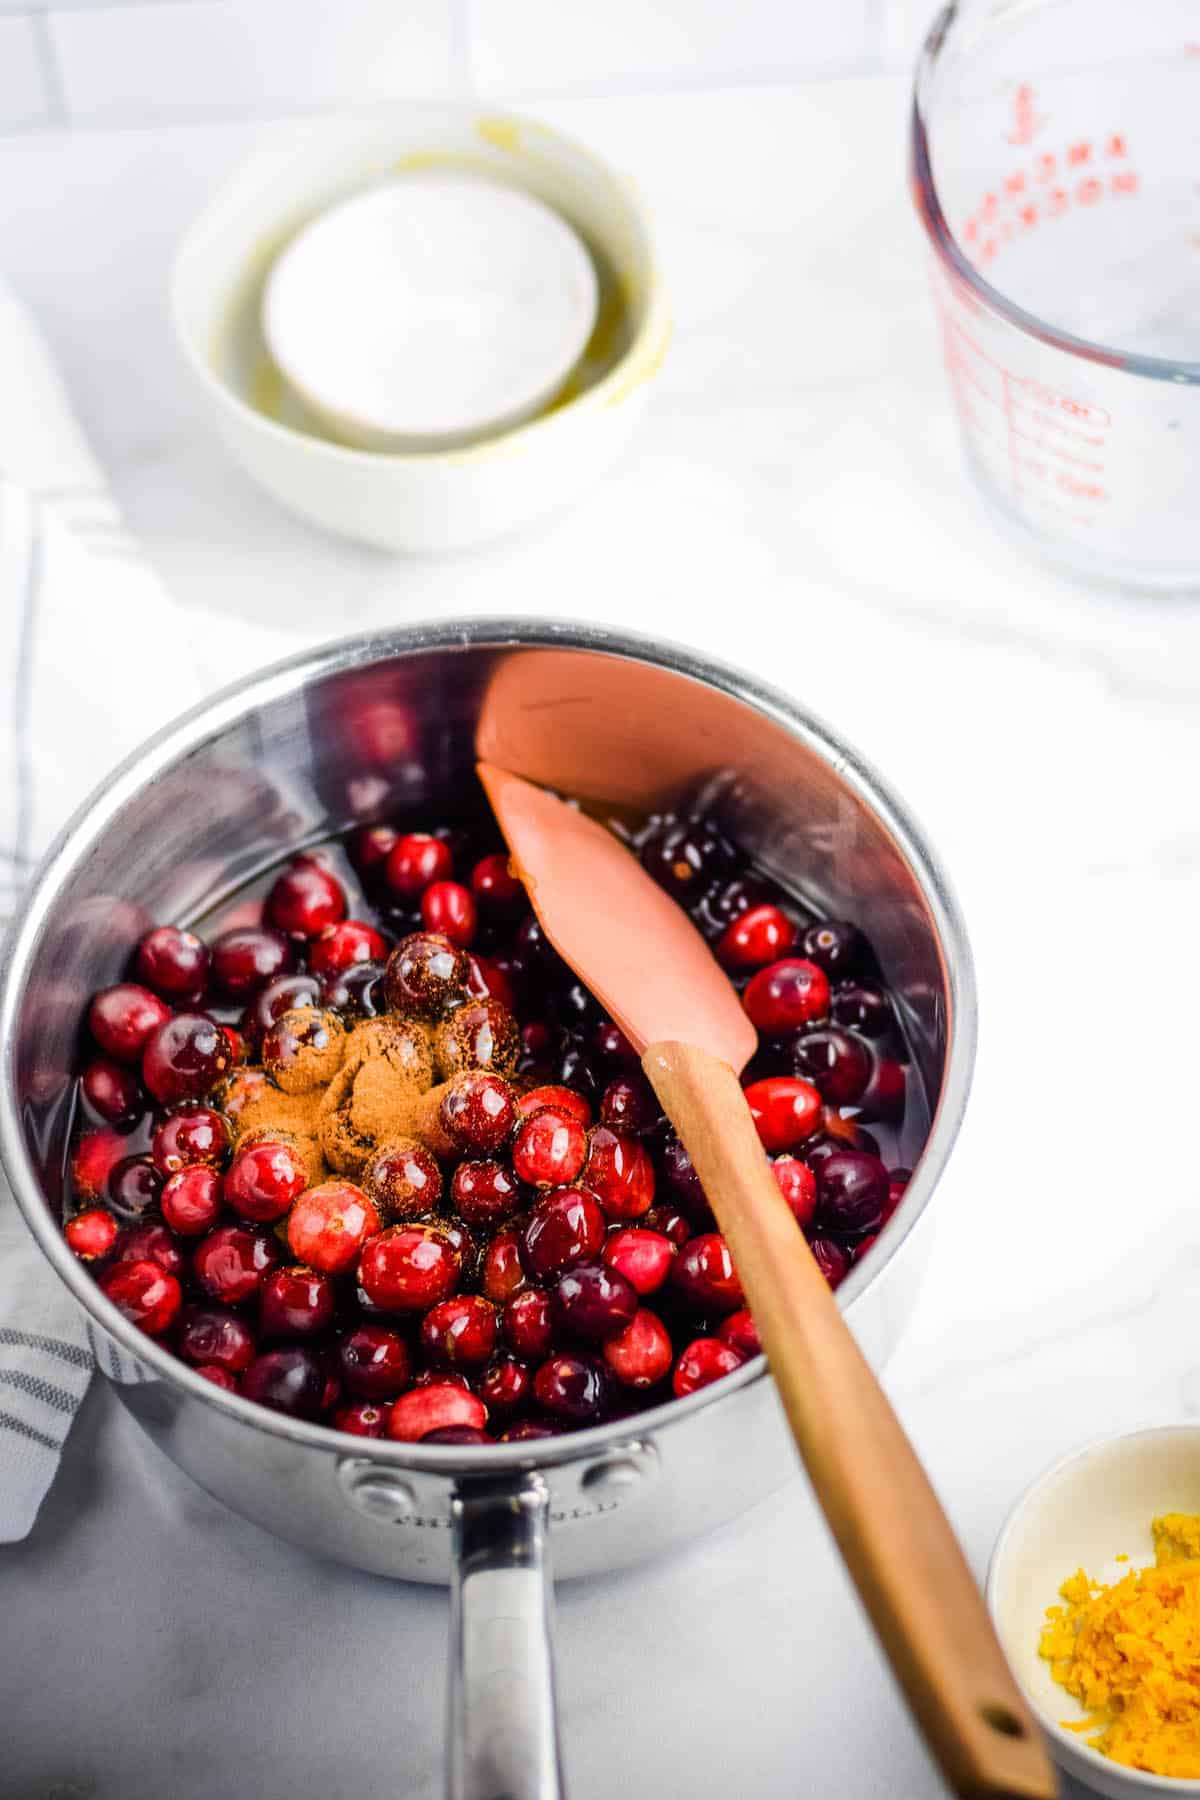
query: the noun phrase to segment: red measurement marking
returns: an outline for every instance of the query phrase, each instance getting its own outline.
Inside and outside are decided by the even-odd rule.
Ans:
[[[1004,184],[1005,193],[1009,196],[1018,196],[1025,191],[1026,183],[1025,171],[1017,170],[1005,177]]]
[[[1090,140],[1084,140],[1069,146],[1066,153],[1066,162],[1068,167],[1078,167],[1091,161],[1093,147]]]
[[[1113,194],[1138,192],[1139,178],[1137,172],[1130,170],[1114,172],[1110,179],[1110,187]]]
[[[1036,225],[1038,217],[1038,208],[1036,203],[1029,202],[1020,209],[1019,216],[1021,222],[1027,229]]]
[[[1050,152],[1044,152],[1035,159],[1034,168],[1035,179],[1043,182],[1052,179],[1057,171],[1057,160],[1054,154]]]
[[[1014,97],[1014,118],[1013,129],[1008,135],[1008,142],[1024,146],[1032,143],[1034,136],[1046,122],[1045,116],[1037,113],[1035,109],[1035,96],[1033,87],[1026,82],[1017,87]]]
[[[1115,158],[1127,156],[1127,143],[1122,133],[1113,133],[1108,139],[1105,146],[1106,157]]]
[[[1085,206],[1092,205],[1103,197],[1105,190],[1103,182],[1093,176],[1080,182],[1076,189],[1076,198],[1078,203]]]

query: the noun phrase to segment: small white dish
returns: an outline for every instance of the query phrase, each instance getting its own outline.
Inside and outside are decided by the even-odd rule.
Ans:
[[[1157,1776],[1123,1767],[1089,1748],[1084,1737],[1063,1728],[1062,1721],[1085,1716],[1075,1700],[1053,1680],[1049,1664],[1038,1653],[1045,1608],[1058,1602],[1060,1583],[1080,1567],[1105,1584],[1155,1560],[1149,1522],[1168,1512],[1200,1513],[1200,1425],[1169,1425],[1114,1437],[1073,1454],[1040,1477],[1018,1501],[999,1535],[989,1570],[986,1594],[1002,1646],[1045,1731],[1054,1760],[1075,1779],[1111,1800],[1133,1800],[1154,1795],[1200,1795],[1200,1780]]]
[[[583,243],[561,214],[522,189],[453,169],[423,169],[396,176],[325,211],[297,234],[271,267],[261,301],[265,343],[284,377],[341,438],[364,449],[426,451],[464,443],[531,419],[558,395],[593,334],[599,297],[595,268]]]

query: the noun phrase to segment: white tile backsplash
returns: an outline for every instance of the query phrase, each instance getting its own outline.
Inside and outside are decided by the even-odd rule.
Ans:
[[[41,26],[29,16],[0,15],[0,131],[26,128],[47,122],[51,113],[51,103],[45,80],[43,65],[36,34]]]

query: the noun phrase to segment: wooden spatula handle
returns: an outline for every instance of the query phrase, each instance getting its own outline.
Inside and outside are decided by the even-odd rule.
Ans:
[[[930,1749],[955,1793],[974,1800],[1050,1800],[1058,1789],[1042,1739],[1005,1660],[978,1589],[928,1478],[844,1320],[772,1176],[738,1080],[726,1063],[680,1043],[657,1043],[647,1048],[642,1064],[667,1114],[689,1152],[737,1266],[800,1454],[853,1579]]]

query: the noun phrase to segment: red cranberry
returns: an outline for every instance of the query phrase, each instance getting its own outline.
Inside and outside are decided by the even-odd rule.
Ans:
[[[351,864],[364,882],[372,883],[381,877],[388,857],[398,841],[399,834],[391,827],[385,824],[362,826],[348,838],[346,848]]]
[[[488,1409],[489,1416],[510,1413],[527,1402],[532,1393],[532,1378],[527,1364],[504,1350],[492,1357],[477,1381],[478,1395]]]
[[[879,1156],[880,1147],[876,1139],[854,1119],[843,1117],[834,1109],[826,1107],[824,1113],[822,1131],[806,1142],[803,1149],[804,1159],[816,1173],[829,1155],[848,1148]]]
[[[574,1337],[588,1343],[599,1343],[623,1330],[638,1310],[638,1294],[632,1284],[614,1268],[602,1261],[590,1261],[576,1264],[560,1276],[553,1291],[554,1316],[562,1329]]]
[[[520,1239],[517,1227],[506,1227],[495,1234],[485,1252],[481,1276],[482,1292],[495,1304],[502,1305],[515,1294],[525,1289],[527,1284],[519,1249]]]
[[[195,1372],[213,1385],[230,1392],[237,1392],[239,1384],[237,1377],[216,1364],[202,1364],[197,1366]]]
[[[900,1205],[912,1176],[911,1171],[901,1168],[894,1168],[889,1173],[889,1191],[884,1213],[884,1222],[892,1217]]]
[[[678,1251],[672,1271],[672,1284],[688,1301],[702,1311],[732,1311],[744,1305],[744,1297],[726,1241],[720,1233],[707,1233],[691,1239]]]
[[[338,1408],[334,1413],[332,1423],[335,1429],[356,1436],[379,1439],[384,1435],[388,1407],[368,1401]]]
[[[588,1153],[582,1179],[598,1197],[605,1212],[610,1219],[623,1221],[644,1216],[654,1200],[655,1184],[654,1169],[647,1151],[635,1138],[602,1125],[593,1129],[588,1140]]]
[[[342,886],[329,870],[313,859],[302,857],[292,862],[277,878],[266,899],[264,915],[268,923],[285,934],[313,938],[345,918],[347,908],[346,897]]]
[[[382,1220],[374,1203],[364,1191],[346,1180],[332,1179],[302,1193],[294,1203],[288,1218],[287,1237],[289,1246],[298,1260],[325,1273],[342,1274],[353,1268],[363,1248],[382,1228]]]
[[[718,1331],[719,1338],[731,1347],[743,1361],[762,1353],[762,1344],[757,1325],[750,1311],[744,1308],[723,1319]]]
[[[291,1346],[265,1352],[257,1357],[242,1376],[239,1390],[244,1397],[270,1409],[290,1416],[312,1419],[319,1415],[325,1395],[326,1376],[318,1356],[310,1349],[299,1346]]]
[[[160,1203],[163,1218],[173,1231],[184,1237],[202,1236],[216,1225],[223,1208],[221,1177],[216,1170],[205,1166],[194,1165],[179,1170],[168,1178],[162,1189]]]
[[[201,1165],[216,1168],[223,1163],[232,1141],[225,1116],[208,1107],[195,1106],[169,1115],[153,1134],[151,1154],[156,1167],[165,1175],[171,1175],[186,1167]]]
[[[551,1438],[560,1434],[560,1428],[547,1423],[530,1420],[520,1420],[502,1434],[499,1441],[503,1443],[521,1442]]]
[[[542,1363],[534,1377],[534,1392],[538,1405],[553,1417],[582,1423],[598,1419],[608,1396],[608,1387],[604,1365],[592,1356],[561,1352]]]
[[[575,1262],[598,1253],[603,1243],[605,1226],[604,1215],[596,1196],[586,1189],[561,1187],[552,1190],[539,1201],[525,1221],[520,1240],[522,1261],[527,1272],[536,1279],[545,1280],[558,1275]]]
[[[89,1030],[99,1047],[118,1062],[132,1064],[137,1062],[150,1039],[171,1017],[170,1008],[154,993],[144,986],[132,983],[122,983],[97,993],[91,1003],[88,1015]]]
[[[665,1203],[653,1207],[642,1221],[644,1227],[667,1238],[671,1244],[677,1248],[687,1242],[693,1234],[692,1226],[686,1217],[671,1205]]]
[[[182,1292],[179,1281],[157,1262],[148,1259],[117,1262],[98,1278],[101,1289],[125,1317],[150,1336],[161,1336],[174,1323],[182,1304]]]
[[[592,1109],[586,1097],[562,1085],[550,1084],[532,1088],[518,1098],[518,1111],[522,1120],[526,1120],[536,1113],[548,1109],[563,1113],[576,1121],[585,1129],[590,1126],[592,1119]]]
[[[195,933],[175,926],[162,926],[151,931],[140,942],[136,956],[136,972],[139,980],[167,1001],[177,1004],[194,1004],[203,997],[208,983],[210,957],[208,948]]]
[[[374,1401],[394,1399],[408,1387],[411,1375],[410,1355],[404,1340],[395,1330],[365,1323],[346,1333],[338,1347],[339,1369],[347,1389],[352,1393]]]
[[[468,1223],[489,1226],[512,1216],[520,1207],[521,1189],[511,1171],[495,1160],[461,1162],[456,1169],[451,1184],[451,1197],[457,1210]]]
[[[717,831],[702,822],[683,822],[667,819],[641,844],[640,854],[643,865],[656,881],[680,904],[687,907],[696,903],[716,880],[729,874],[734,859],[730,847]]]
[[[514,1170],[519,1178],[530,1185],[546,1188],[563,1186],[573,1181],[583,1168],[587,1152],[587,1135],[579,1120],[564,1110],[548,1106],[527,1116],[518,1130],[512,1152]]]
[[[426,833],[406,833],[398,839],[388,855],[385,867],[385,881],[391,891],[402,898],[412,900],[418,899],[432,882],[448,879],[453,871],[451,850],[445,842]]]
[[[793,1149],[818,1130],[822,1117],[821,1096],[810,1083],[794,1077],[776,1076],[753,1082],[745,1090],[747,1102],[764,1148],[772,1153]]]
[[[346,970],[355,964],[382,960],[387,955],[387,945],[380,933],[367,923],[354,919],[327,927],[310,945],[308,959],[312,973],[323,978]]]
[[[441,1124],[453,1143],[464,1152],[486,1155],[502,1148],[510,1138],[517,1121],[517,1104],[512,1090],[504,1078],[488,1070],[465,1070],[452,1078],[442,1099],[439,1111]]]
[[[462,1256],[441,1228],[422,1224],[392,1226],[368,1240],[360,1257],[358,1277],[370,1300],[387,1311],[424,1311],[451,1295],[457,1287],[462,1267]]]
[[[706,1222],[711,1216],[706,1196],[689,1154],[679,1138],[672,1132],[665,1141],[662,1156],[664,1173],[674,1192],[676,1198],[690,1218]]]
[[[121,1231],[113,1248],[113,1262],[140,1261],[153,1261],[177,1278],[184,1274],[185,1260],[182,1248],[166,1225],[152,1219],[125,1226]]]
[[[866,941],[854,925],[845,921],[818,921],[809,927],[803,936],[803,955],[824,970],[827,975],[844,976],[856,971],[867,957],[868,951]]]
[[[873,1039],[884,1036],[894,1025],[894,1016],[890,999],[885,989],[877,984],[866,981],[842,981],[834,988],[831,997],[831,1013],[838,1024]]]
[[[637,1052],[625,1034],[615,1022],[604,1018],[594,1029],[591,1039],[593,1050],[603,1061],[620,1065],[636,1072],[640,1060]]]
[[[841,1235],[856,1236],[879,1229],[888,1199],[889,1183],[887,1170],[877,1157],[856,1150],[841,1150],[823,1160],[817,1174],[821,1224],[823,1228]]]
[[[602,1351],[605,1362],[617,1380],[624,1386],[640,1389],[653,1386],[666,1377],[672,1366],[673,1350],[669,1334],[655,1312],[640,1307],[620,1333],[608,1339]]]
[[[307,1007],[318,1007],[325,1003],[322,985],[314,976],[307,974],[281,975],[266,984],[252,1000],[243,1017],[243,1028],[251,1041],[257,1044],[286,1012]]]
[[[265,1278],[260,1289],[260,1328],[264,1338],[312,1336],[326,1329],[334,1320],[336,1297],[332,1280],[328,1275],[300,1267],[283,1267],[272,1270]]]
[[[623,1276],[640,1296],[646,1296],[660,1288],[667,1280],[675,1255],[675,1246],[669,1237],[659,1231],[636,1227],[623,1227],[608,1235],[602,1253],[604,1261]]]
[[[382,1218],[390,1222],[426,1217],[435,1209],[442,1192],[442,1176],[435,1158],[422,1143],[414,1139],[400,1138],[386,1144],[363,1166],[360,1183]]]
[[[804,1230],[811,1224],[817,1208],[817,1185],[815,1175],[806,1163],[790,1155],[780,1155],[773,1160],[772,1170],[779,1189],[798,1223]]]
[[[852,1257],[855,1265],[863,1259],[878,1241],[879,1233],[872,1233],[858,1242],[853,1248]]]
[[[587,1056],[579,1043],[568,1039],[551,1070],[554,1081],[580,1093],[583,1097],[593,1099],[599,1096],[600,1086]]]
[[[142,1063],[143,1080],[156,1100],[163,1105],[177,1105],[180,1101],[204,1097],[234,1063],[228,1041],[221,1027],[204,1014],[178,1014],[160,1026],[145,1046]]]
[[[893,1059],[876,1058],[869,1081],[859,1097],[858,1104],[860,1116],[866,1119],[893,1124],[899,1123],[903,1117],[906,1101],[906,1077],[904,1067]]]
[[[710,941],[720,938],[733,920],[752,908],[767,902],[772,898],[763,882],[751,877],[737,877],[729,881],[719,880],[708,889],[699,903],[693,907],[693,917],[699,928]]]
[[[373,1018],[386,1010],[386,999],[383,989],[384,964],[380,961],[373,960],[353,964],[344,970],[325,977],[320,984],[320,1005],[354,1018]]]
[[[447,939],[433,933],[419,932],[403,938],[388,958],[384,979],[385,989],[390,1006],[397,1011],[412,1012],[428,1017],[438,1017],[452,1000],[461,999],[465,991],[469,968],[467,955]]]
[[[288,940],[282,933],[262,926],[242,926],[226,931],[218,937],[212,947],[212,972],[215,983],[222,993],[235,1002],[247,1002],[269,982],[292,968],[293,953]]]
[[[238,1225],[226,1225],[217,1227],[198,1244],[193,1259],[193,1269],[200,1284],[212,1298],[230,1305],[249,1299],[260,1287],[266,1275],[280,1260],[278,1245],[272,1234]]]
[[[455,1426],[466,1426],[482,1432],[487,1418],[485,1406],[477,1396],[446,1380],[421,1387],[415,1387],[395,1401],[389,1409],[386,1431],[388,1438],[396,1441],[419,1442],[432,1432]]]
[[[64,1235],[70,1248],[80,1260],[91,1262],[105,1257],[112,1248],[118,1234],[118,1227],[113,1215],[103,1208],[92,1207],[78,1213],[64,1226]]]
[[[791,1046],[792,1067],[797,1075],[812,1083],[827,1103],[838,1106],[855,1104],[863,1094],[871,1075],[872,1058],[863,1041],[836,1026],[822,1026],[803,1030],[796,1035]]]
[[[548,1057],[555,1041],[555,1034],[548,1023],[534,1019],[521,1027],[522,1064],[538,1065]],[[527,1104],[526,1111],[538,1110],[540,1106],[547,1104],[567,1104],[563,1098],[570,1090],[557,1088],[549,1089],[542,1087],[529,1090],[522,1098]],[[587,1110],[587,1118],[580,1121],[590,1124],[591,1110],[587,1102],[582,1101]],[[534,1094],[541,1096],[552,1094],[558,1099],[540,1097],[534,1100]]]
[[[127,1157],[112,1168],[105,1187],[105,1197],[118,1216],[127,1220],[137,1220],[158,1203],[164,1180],[148,1156]]]
[[[809,1241],[813,1257],[830,1287],[836,1289],[844,1278],[849,1269],[849,1259],[844,1249],[830,1238],[815,1237]]]
[[[433,1386],[453,1385],[465,1392],[474,1392],[471,1380],[462,1372],[443,1369],[426,1368],[413,1377],[411,1385],[415,1390]]]
[[[426,888],[421,898],[421,917],[427,929],[445,936],[453,943],[465,949],[474,941],[478,923],[475,902],[470,890],[461,884],[453,881],[436,881]]]
[[[495,959],[471,952],[468,957],[467,993],[473,999],[494,999],[511,1012],[517,1008],[517,990],[510,975]]]
[[[549,1354],[553,1341],[553,1309],[549,1296],[539,1289],[526,1289],[511,1297],[503,1307],[502,1326],[507,1343],[517,1355],[532,1362],[540,1361]]]
[[[462,1365],[468,1368],[478,1368],[487,1363],[496,1348],[497,1336],[496,1310],[492,1303],[478,1295],[462,1295],[449,1298],[433,1306],[423,1319],[420,1331],[421,1346],[431,1363],[446,1366]]]
[[[769,1037],[780,1036],[814,1020],[822,1019],[828,1015],[830,995],[828,979],[822,969],[812,962],[796,958],[786,958],[758,971],[751,979],[743,993],[743,1005],[748,1016],[758,1031]]]
[[[225,1174],[223,1188],[225,1201],[238,1215],[255,1223],[273,1223],[281,1218],[304,1191],[307,1184],[306,1168],[298,1152],[288,1144],[264,1141],[239,1151]]]
[[[466,1425],[456,1425],[437,1428],[425,1434],[420,1442],[428,1444],[438,1444],[456,1446],[474,1446],[488,1444],[495,1441],[491,1435],[481,1429]]]
[[[507,852],[496,852],[482,857],[475,865],[471,874],[471,887],[480,908],[490,915],[506,917],[522,910],[526,902],[526,892],[522,883],[513,873]]]
[[[739,970],[760,968],[787,954],[794,944],[797,935],[795,926],[777,905],[766,903],[746,909],[727,927],[716,947],[716,956],[728,968]]]
[[[86,1131],[78,1142],[71,1161],[71,1176],[77,1197],[86,1200],[95,1200],[107,1191],[110,1176],[118,1164],[127,1157],[128,1146],[122,1134],[110,1129]]]
[[[256,1339],[250,1325],[235,1313],[217,1307],[191,1306],[183,1313],[179,1338],[179,1353],[185,1360],[198,1364],[215,1365],[232,1374],[238,1374],[248,1367],[257,1353]]]
[[[649,1084],[640,1074],[630,1074],[616,1077],[603,1092],[599,1108],[599,1117],[602,1124],[614,1130],[624,1131],[637,1135],[649,1130],[659,1119],[661,1110]]]
[[[683,1397],[731,1373],[742,1365],[742,1359],[730,1345],[715,1337],[704,1337],[695,1340],[685,1348],[677,1360],[673,1380],[673,1391],[677,1397]]]
[[[98,1057],[89,1062],[80,1081],[83,1095],[91,1110],[108,1124],[127,1130],[137,1123],[145,1110],[146,1100],[139,1080],[133,1070],[108,1057]]]

